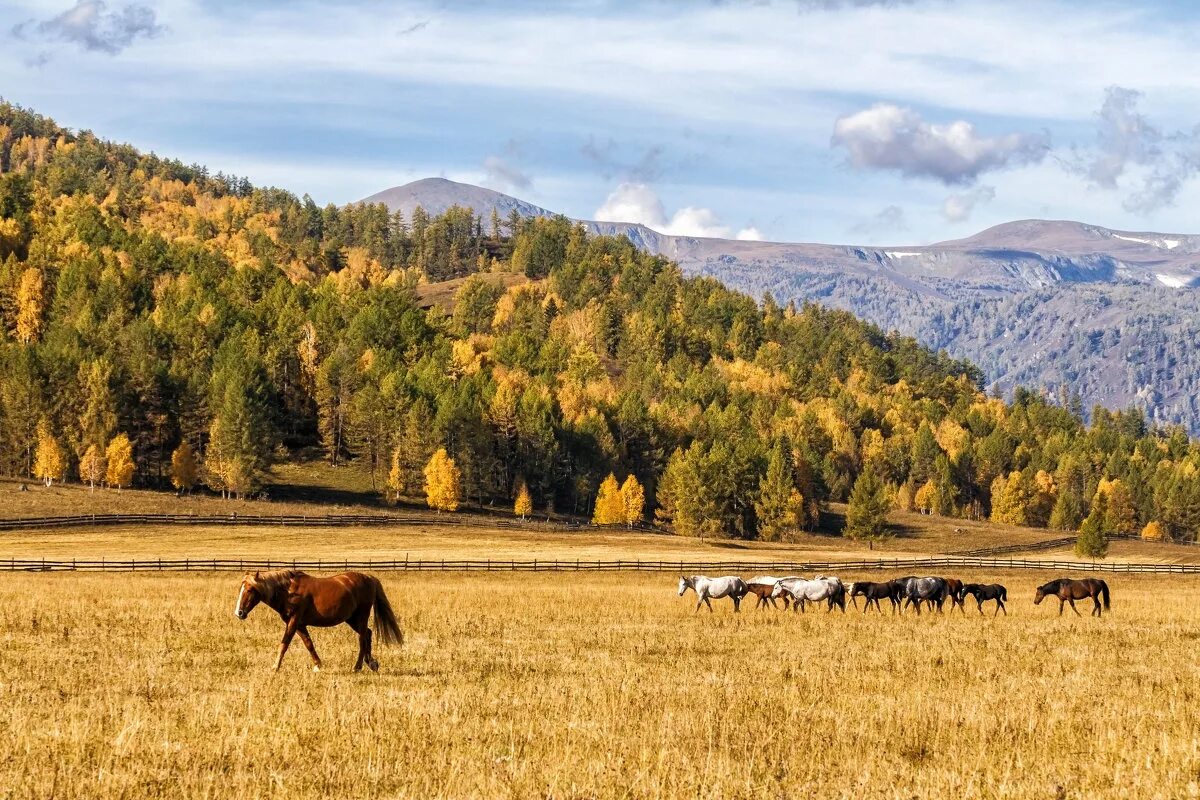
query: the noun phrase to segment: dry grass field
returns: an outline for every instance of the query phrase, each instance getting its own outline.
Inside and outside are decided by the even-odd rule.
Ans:
[[[693,600],[676,598],[671,575],[382,575],[409,639],[402,649],[379,649],[381,673],[352,674],[353,637],[347,628],[313,633],[327,669],[314,674],[298,641],[277,675],[268,670],[282,628],[265,608],[241,623],[231,615],[238,578],[230,575],[6,575],[0,587],[0,797],[478,797],[926,798],[1195,797],[1200,776],[1200,629],[1195,620],[1200,583],[1115,577],[1113,611],[1102,620],[1058,616],[1054,605],[1032,606],[1033,574],[1002,576],[1011,589],[1010,617],[878,615],[745,611],[736,617],[722,600],[716,614],[692,614]]]

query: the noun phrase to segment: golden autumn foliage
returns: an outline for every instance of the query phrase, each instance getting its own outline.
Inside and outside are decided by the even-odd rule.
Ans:
[[[631,472],[622,484],[620,490],[623,509],[623,520],[627,526],[632,527],[642,521],[645,508],[645,492],[643,487]]]
[[[533,505],[531,496],[525,481],[521,480],[519,483],[513,509],[515,515],[523,519],[529,516],[533,510]]]
[[[177,489],[190,492],[198,480],[199,476],[199,465],[194,451],[190,443],[185,440],[173,451],[171,461],[171,478],[172,484]]]
[[[106,484],[117,487],[118,491],[132,482],[136,467],[133,458],[132,443],[126,434],[120,433],[109,442],[106,452]]]
[[[30,267],[22,274],[17,296],[17,305],[16,338],[24,344],[37,340],[41,334],[43,309],[46,300],[43,273],[35,267]]]
[[[599,525],[622,524],[625,520],[625,508],[621,493],[621,488],[614,474],[610,473],[600,485],[594,508],[593,523]]]
[[[94,491],[95,484],[104,480],[106,469],[105,455],[97,444],[93,443],[89,447],[80,461],[79,466],[80,478],[89,484],[90,489]]]
[[[37,444],[34,468],[34,476],[43,481],[46,486],[51,486],[54,480],[61,480],[65,472],[66,466],[66,457],[63,448],[52,432],[48,421],[44,419],[37,425]]]
[[[1140,534],[1141,538],[1146,541],[1163,541],[1167,538],[1165,528],[1158,522],[1152,520],[1144,526]]]
[[[453,458],[449,456],[445,448],[439,448],[433,455],[424,469],[426,500],[428,506],[438,511],[456,511],[460,502],[461,474]]]

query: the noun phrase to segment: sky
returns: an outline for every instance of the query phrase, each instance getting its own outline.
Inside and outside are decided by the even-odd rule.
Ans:
[[[197,2],[193,0],[0,0],[0,97],[104,137],[340,205],[418,178],[436,176],[487,186],[573,217],[644,223],[665,233],[862,244],[922,244],[967,236],[990,225],[1023,218],[1073,219],[1123,230],[1200,233],[1194,211],[1200,204],[1200,5],[1179,0],[1044,2],[973,0],[807,0],[475,2]]]

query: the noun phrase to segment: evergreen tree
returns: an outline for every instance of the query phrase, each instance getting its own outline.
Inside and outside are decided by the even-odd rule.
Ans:
[[[18,313],[15,333],[18,341],[27,344],[35,341],[41,336],[43,307],[45,303],[45,289],[43,273],[35,267],[30,267],[22,274],[17,299]]]
[[[800,526],[804,511],[803,497],[795,487],[791,459],[791,449],[789,443],[782,439],[776,441],[771,451],[766,472],[759,483],[757,498],[754,505],[758,520],[759,537],[768,541],[780,541],[788,531]]]
[[[1083,501],[1075,491],[1064,489],[1059,492],[1049,520],[1049,527],[1055,530],[1066,531],[1077,530],[1083,518]]]
[[[1097,559],[1105,557],[1109,548],[1108,533],[1105,527],[1106,513],[1106,500],[1105,495],[1099,494],[1093,504],[1091,511],[1081,526],[1075,545],[1075,554],[1083,558]]]
[[[858,477],[849,498],[844,535],[855,540],[876,540],[884,538],[886,531],[887,514],[889,503],[885,486],[873,469],[866,469]]]

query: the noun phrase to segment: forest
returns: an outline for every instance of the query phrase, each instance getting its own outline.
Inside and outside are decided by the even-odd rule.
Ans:
[[[1095,409],[1086,424],[1077,403],[1017,388],[1007,400],[986,392],[978,368],[837,311],[752,298],[709,278],[685,278],[675,264],[639,251],[627,239],[591,236],[566,219],[481,219],[468,208],[404,219],[378,204],[335,207],[73,131],[14,104],[0,104],[0,472],[43,479],[252,495],[268,483],[272,464],[317,446],[332,465],[359,462],[387,499],[423,497],[432,464],[444,464],[465,504],[508,504],[589,516],[608,476],[644,487],[641,515],[683,535],[778,539],[815,525],[825,502],[852,500],[853,535],[887,535],[862,509],[891,507],[1076,531],[1085,521],[1104,532],[1190,540],[1200,532],[1200,447],[1179,427],[1149,424],[1141,411]],[[452,279],[460,283],[449,306],[421,302],[423,289]]]

